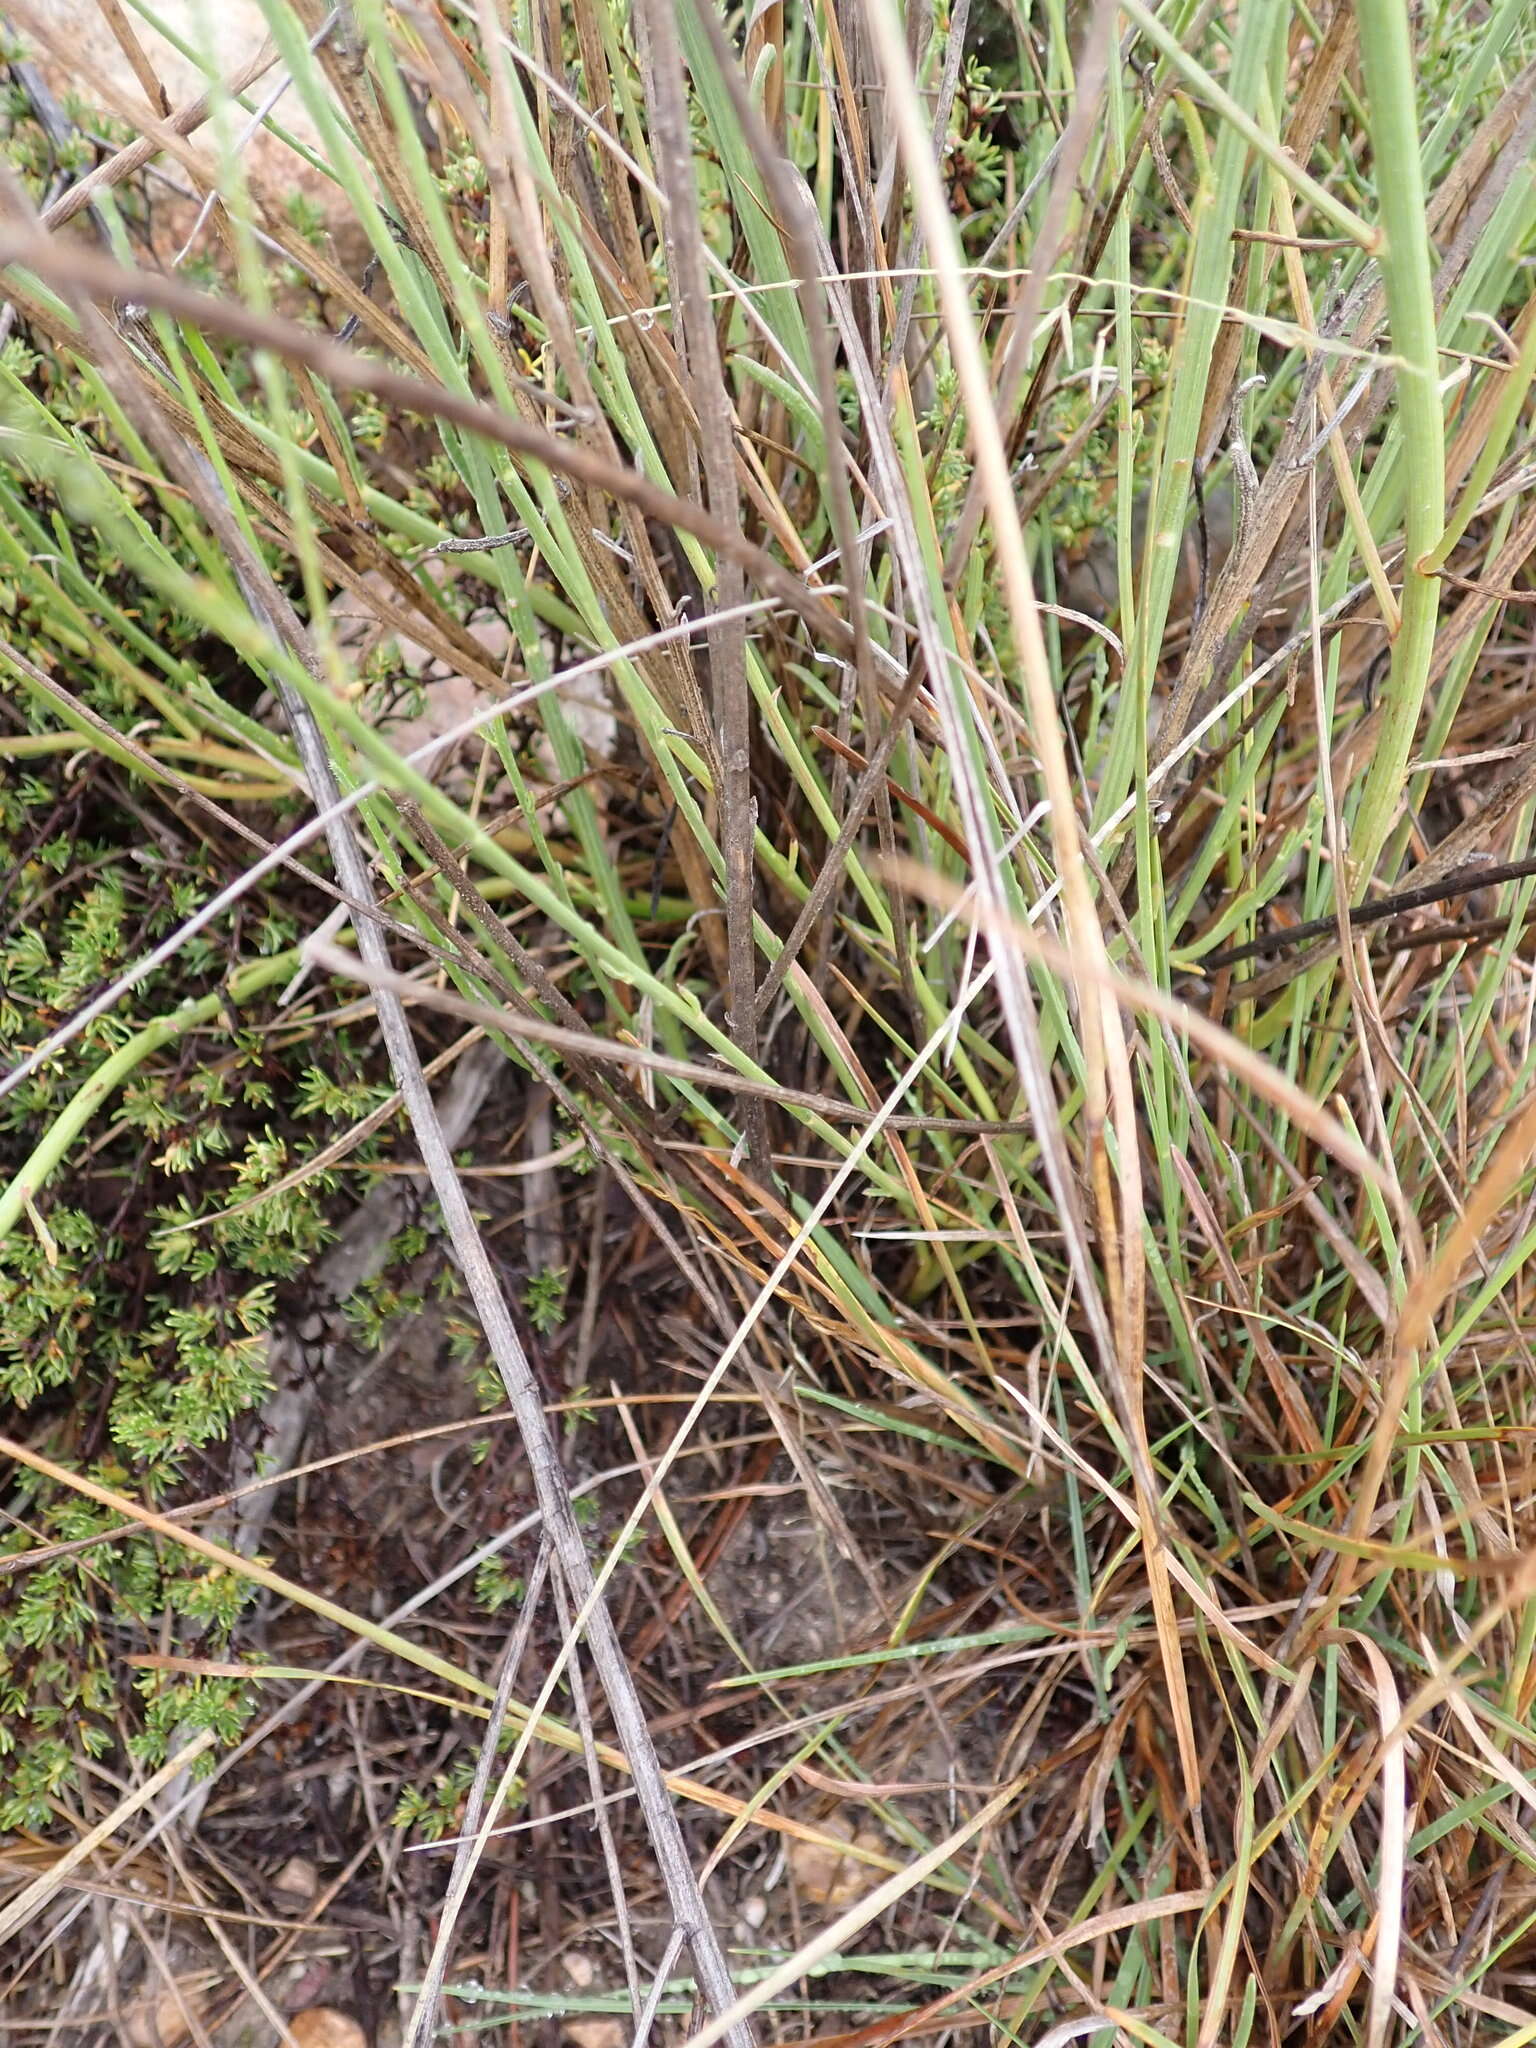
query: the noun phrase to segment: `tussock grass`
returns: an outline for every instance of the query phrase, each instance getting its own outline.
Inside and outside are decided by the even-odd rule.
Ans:
[[[67,1098],[48,1104],[0,1193],[0,1228],[34,1262],[115,1092],[233,1001],[303,1039],[342,1002],[377,1015],[430,1162],[405,1019],[473,1025],[545,1091],[671,1263],[690,1328],[689,1400],[623,1410],[641,1490],[594,1587],[574,1553],[553,1571],[559,1654],[536,1664],[520,1623],[463,1828],[556,1747],[588,1760],[588,1799],[634,1775],[596,1913],[693,2040],[815,2038],[859,2047],[994,2028],[1008,2039],[1530,2041],[1535,1584],[1530,1563],[1532,1067],[1527,647],[1536,42],[1526,6],[733,10],[689,0],[563,9],[266,3],[269,68],[181,117],[88,68],[78,92],[120,124],[115,155],[6,174],[0,225],[13,325],[0,360],[10,711],[0,757],[36,776],[108,761],[143,806],[216,824],[229,887],[205,922],[229,947],[156,1013],[155,979],[197,936],[197,905],[154,960],[104,961],[57,1020],[11,1022],[12,1093],[89,1052]],[[809,1524],[863,1588],[864,1620],[837,1646],[763,1657],[720,1585],[755,1488],[802,1499]],[[626,1890],[653,1910],[657,1857],[679,1920],[689,1854],[718,1874],[712,1912],[765,1842],[838,1843],[871,1885],[804,1904],[762,1957],[631,1935]],[[615,1735],[633,1682],[594,1603],[649,1572],[664,1617],[646,1638],[703,1717],[681,1763]],[[199,1537],[234,1580],[309,1606],[466,1704],[498,1690],[323,1593]],[[380,698],[403,636],[481,692],[454,735],[402,751]],[[18,1411],[11,1454],[66,1496],[186,1541],[120,1465],[110,1483]],[[339,917],[305,952],[258,958],[224,917],[298,862]],[[280,138],[285,106],[314,140],[292,145],[327,191],[322,218],[248,151],[254,113]],[[185,259],[145,243],[134,183],[157,155],[191,213]],[[556,2009],[549,1991],[485,1981],[497,2025]],[[29,56],[72,56],[43,7],[8,10]],[[448,1969],[451,1912],[411,2021],[423,2039]],[[435,1189],[474,1289],[445,1149]],[[22,1896],[39,1928],[74,1867]],[[460,1851],[453,1900],[472,1891],[479,1845]]]

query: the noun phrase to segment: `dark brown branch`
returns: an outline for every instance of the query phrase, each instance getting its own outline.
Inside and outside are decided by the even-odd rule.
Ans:
[[[1350,909],[1349,920],[1353,927],[1371,926],[1448,899],[1536,875],[1536,857],[1510,863],[1473,862],[1443,878],[1417,888],[1404,890]],[[1212,972],[1314,940],[1338,935],[1338,918],[1331,914],[1213,953],[1198,963],[1204,972]]]

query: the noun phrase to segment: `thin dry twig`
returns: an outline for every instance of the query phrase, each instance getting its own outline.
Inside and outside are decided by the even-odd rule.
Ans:
[[[412,2013],[406,2048],[423,2048],[434,2036],[457,1924],[485,1844],[495,1827],[498,1813],[509,1788],[505,1773],[493,1796],[491,1783],[519,1674],[550,1570],[551,1552],[547,1539],[542,1541],[532,1570],[528,1573],[521,1608],[504,1650],[473,1779],[465,1798],[462,1825],[449,1875],[440,1902],[438,1927]]]

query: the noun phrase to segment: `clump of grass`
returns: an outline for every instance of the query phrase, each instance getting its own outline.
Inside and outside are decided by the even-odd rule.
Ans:
[[[732,2036],[807,1972],[845,1963],[859,2042],[987,2022],[1012,2038],[1246,2041],[1347,2023],[1363,2038],[1521,2039],[1532,1877],[1524,1820],[1536,1599],[1525,1564],[1528,1343],[1530,766],[1521,719],[1529,477],[1532,28],[1524,8],[1412,19],[1402,8],[1046,9],[1014,20],[766,7],[743,25],[697,5],[344,15],[271,4],[266,18],[336,209],[298,219],[244,158],[245,117],[220,92],[175,174],[215,201],[224,266],[207,292],[139,261],[110,176],[94,185],[99,250],[43,232],[69,203],[33,160],[0,228],[19,326],[0,363],[21,536],[9,569],[32,617],[9,748],[19,761],[102,760],[146,808],[191,791],[273,831],[308,780],[354,921],[384,914],[390,947],[308,956],[372,993],[400,1077],[399,1004],[437,1008],[488,1031],[531,1090],[546,1090],[689,1293],[685,1419],[624,1415],[647,1486],[604,1565],[655,1593],[677,1700],[702,1709],[709,1677],[754,1706],[748,1779],[703,1732],[691,1762],[740,1837],[799,1826],[787,1786],[839,1784],[879,1819],[889,1880],[750,1972],[694,2038]],[[875,1616],[839,1655],[763,1661],[719,1596],[726,1508],[677,1500],[675,1465],[734,1403],[768,1424],[828,1543],[859,1570]],[[598,1802],[629,1695],[564,1669],[587,1590],[555,1572],[558,1652],[523,1678],[531,1592],[507,1664],[515,1779],[535,1738],[586,1754]],[[463,772],[393,748],[340,599],[376,644],[411,640],[484,692]],[[54,1080],[28,1079],[47,1175],[1,1196],[25,1287],[51,1282],[86,1144]],[[45,965],[80,1000],[145,944],[83,880]],[[602,1293],[597,1255],[532,1265],[524,1300],[546,1335]],[[471,1829],[491,1792],[495,1741],[404,1810]],[[140,1005],[247,967],[204,934]],[[205,1278],[250,1297],[239,1240],[213,1238]],[[1102,564],[1093,612],[1071,599],[1075,559]],[[207,1416],[221,1428],[256,1391],[234,1376]],[[313,1185],[295,1211],[295,1259],[320,1227]],[[492,610],[506,631],[494,659],[470,626]],[[170,1039],[142,1046],[163,1096]],[[769,1484],[742,1449],[724,1478]],[[178,629],[142,631],[138,593]]]

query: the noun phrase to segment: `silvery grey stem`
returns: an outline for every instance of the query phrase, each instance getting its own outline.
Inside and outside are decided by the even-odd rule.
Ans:
[[[396,1086],[402,1096],[450,1240],[521,1433],[550,1543],[574,1599],[584,1605],[593,1597],[594,1576],[537,1385],[438,1121],[402,1004],[391,991],[375,987],[377,1012]],[[690,1928],[697,1981],[717,2015],[734,2002],[731,1978],[668,1795],[641,1704],[606,1604],[598,1598],[591,1608],[587,1631],[590,1655],[603,1683],[619,1743],[629,1760],[638,1798],[676,1925]],[[317,807],[334,805],[337,793],[331,766],[309,707],[280,677],[275,679]],[[337,877],[354,900],[373,903],[372,880],[360,847],[347,824],[339,820],[327,834]],[[356,923],[359,951],[367,966],[388,973],[390,965],[383,932],[366,917]],[[278,638],[264,589],[245,591],[254,611]],[[751,2030],[743,2024],[730,2031],[731,2048],[752,2048]]]

